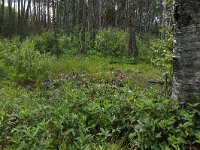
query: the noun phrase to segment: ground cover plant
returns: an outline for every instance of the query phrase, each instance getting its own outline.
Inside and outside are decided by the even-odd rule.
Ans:
[[[134,58],[128,57],[122,49],[128,45],[126,42],[126,34],[108,29],[99,33],[95,47],[88,50],[88,52],[83,54],[77,54],[79,46],[70,42],[71,38],[65,35],[61,36],[58,43],[62,53],[58,60],[52,51],[53,46],[46,44],[53,38],[49,32],[43,35],[34,37],[29,37],[21,43],[17,38],[10,40],[1,40],[0,47],[0,138],[0,149],[10,150],[19,149],[27,149],[94,150],[157,149],[193,149],[195,150],[200,148],[200,113],[199,111],[200,103],[182,103],[170,99],[170,76],[166,82],[166,74],[170,73],[170,53],[167,41],[163,41],[153,40],[147,43],[138,38],[139,48],[143,54],[138,58]],[[112,49],[105,43],[104,36],[110,40],[113,44],[117,41],[119,45]],[[111,33],[120,35],[113,39],[107,36],[113,36]],[[47,37],[44,42],[42,37]]]
[[[188,1],[180,0],[0,0],[0,150],[122,150],[200,150],[200,58],[200,0],[192,0]]]

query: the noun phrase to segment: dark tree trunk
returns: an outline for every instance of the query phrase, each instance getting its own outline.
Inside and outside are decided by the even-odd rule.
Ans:
[[[130,10],[129,14],[130,12],[130,22],[129,31],[130,29],[129,34],[130,34],[129,37],[129,55],[134,57],[138,57],[139,53],[136,43],[136,37],[134,25],[134,12],[135,12],[133,1],[131,1],[130,4],[129,8],[130,6],[129,12]]]
[[[1,33],[3,36],[4,32],[4,27],[5,21],[4,23],[5,18],[4,13],[5,15],[4,11],[5,7],[4,4],[5,6],[5,2],[6,1],[2,0],[1,11],[2,11],[1,14],[1,18],[2,16],[1,20],[2,18],[1,29]]]
[[[81,48],[80,52],[83,53],[85,52],[86,48],[86,41],[85,37],[86,35],[85,31],[86,27],[86,16],[87,18],[86,13],[86,1],[84,0],[80,0],[82,1],[81,6],[82,4],[81,8],[82,6],[82,12],[81,23],[82,21],[81,28],[81,42],[82,40]]]
[[[50,0],[47,0],[47,17],[48,27],[48,29],[51,24],[50,10]]]
[[[21,22],[20,27],[21,25],[20,30],[20,38],[21,40],[26,37],[26,31],[28,20],[30,7],[31,5],[31,0],[28,0],[27,7],[26,6],[26,1],[24,1],[23,7],[21,12],[21,16],[20,19],[21,17]]]
[[[90,18],[89,19],[89,24],[90,38],[92,43],[91,46],[94,47],[95,45],[96,30],[95,14],[95,0],[90,0],[88,1],[89,3],[90,16],[89,14]]]
[[[10,0],[8,0],[8,35],[10,39],[11,37],[13,24],[12,20],[13,22],[12,13],[12,1]]]
[[[198,0],[174,0],[174,36],[174,44],[173,67],[174,71],[173,80],[173,90],[172,97],[175,99],[185,101],[190,101],[195,98],[195,95],[200,95],[200,8],[200,1]]]
[[[20,34],[20,29],[21,21],[21,17],[20,4],[20,0],[18,0],[18,23],[17,28],[19,36]]]

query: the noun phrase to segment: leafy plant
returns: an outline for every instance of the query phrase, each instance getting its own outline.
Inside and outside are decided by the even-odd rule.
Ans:
[[[3,64],[3,68],[4,68],[7,75],[6,77],[11,79],[11,81],[14,77],[16,82],[21,84],[30,83],[34,83],[46,77],[50,74],[47,67],[50,62],[51,58],[48,54],[40,54],[40,52],[34,49],[34,44],[32,40],[27,40],[22,43],[23,44],[17,45],[14,43],[8,43],[6,47],[7,48],[2,48],[1,64]]]
[[[104,29],[100,31],[98,35],[96,36],[95,47],[96,50],[106,55],[118,56],[121,55],[127,55],[128,53],[128,33],[125,31],[121,30],[117,30],[109,28],[108,29]]]
[[[50,32],[46,32],[40,35],[38,35],[30,37],[30,40],[34,41],[33,42],[34,49],[37,50],[41,53],[49,53],[54,54],[54,47],[57,41],[56,40],[53,32],[49,31]]]

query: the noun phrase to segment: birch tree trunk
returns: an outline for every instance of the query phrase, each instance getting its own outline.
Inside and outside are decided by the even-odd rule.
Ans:
[[[172,97],[175,99],[185,101],[189,101],[193,100],[196,96],[196,95],[200,95],[200,0],[174,0],[174,36],[174,48],[173,65],[174,69],[173,82],[173,90]]]

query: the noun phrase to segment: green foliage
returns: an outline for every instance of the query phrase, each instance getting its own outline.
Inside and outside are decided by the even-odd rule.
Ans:
[[[46,32],[40,35],[34,36],[31,38],[30,39],[32,40],[34,44],[34,48],[42,53],[49,53],[54,54],[54,47],[56,43],[54,42],[58,39],[55,39],[54,33],[50,31],[48,32]]]
[[[48,77],[49,73],[47,66],[50,61],[50,56],[47,54],[40,54],[40,52],[34,49],[34,45],[32,41],[30,40],[26,40],[23,44],[22,42],[21,48],[17,51],[15,51],[11,57],[12,57],[12,61],[13,65],[12,65],[16,70],[16,79],[20,81],[18,82],[22,82],[20,80],[27,82],[35,82],[38,80],[45,79],[43,78]]]
[[[11,42],[7,40],[1,40],[0,43],[0,65],[1,63],[0,67],[1,65],[0,69],[1,69],[0,75],[1,77],[5,77],[7,78],[10,73],[14,71],[13,70],[10,66],[11,66],[10,57],[11,57],[10,55],[19,48],[19,41],[16,37],[16,39],[13,39],[12,42]]]
[[[168,41],[154,40],[145,43],[140,39],[137,41],[142,52],[141,58],[137,60],[125,57],[103,57],[102,54],[115,55],[126,54],[122,50],[125,46],[125,36],[124,31],[116,31],[109,29],[98,33],[95,48],[99,51],[90,51],[86,55],[76,56],[72,55],[79,47],[79,38],[75,36],[71,43],[71,38],[64,35],[58,39],[59,46],[65,54],[58,61],[50,56],[52,45],[48,47],[47,43],[51,41],[51,32],[45,35],[29,38],[22,43],[16,38],[11,41],[5,40],[1,40],[0,45],[0,79],[4,79],[0,84],[0,146],[4,149],[45,149],[94,150],[147,149],[200,149],[200,134],[199,130],[200,118],[200,104],[198,100],[196,103],[180,103],[165,97],[161,97],[162,92],[161,87],[153,86],[147,83],[148,79],[160,79],[161,73],[159,67],[167,68],[170,61],[170,37]],[[30,85],[37,83],[35,87],[30,89],[25,86],[19,86],[12,82],[14,79],[17,84]],[[149,63],[150,61],[154,66]]]
[[[172,37],[168,37],[170,38],[165,40],[156,39],[150,40],[145,42],[141,39],[138,38],[137,40],[138,46],[140,50],[140,54],[141,60],[146,61],[144,62],[150,63],[155,66],[163,69],[168,71],[171,69],[172,61]]]
[[[74,53],[73,44],[71,42],[71,38],[68,36],[64,35],[60,37],[59,40],[59,49],[63,52],[61,53],[68,54],[73,54]]]
[[[100,52],[106,55],[118,56],[123,55],[127,55],[128,53],[128,34],[127,32],[123,30],[119,30],[108,28],[109,29],[104,29],[100,31],[96,37],[95,45],[95,49]]]
[[[163,102],[152,100],[145,99],[145,100],[138,103],[135,111],[140,113],[135,113],[134,120],[135,118],[134,132],[129,135],[132,145],[144,149],[149,149],[147,148],[156,149],[187,149],[190,147],[197,148],[200,146],[196,140],[198,141],[198,138],[196,138],[196,133],[198,129],[199,120],[196,119],[197,115],[199,118],[199,103],[193,104],[179,104],[175,102],[171,102],[164,98]]]
[[[2,60],[0,60],[0,78],[1,80],[4,76],[5,78],[5,71],[4,62],[3,64]]]
[[[80,31],[81,30],[77,28],[74,30],[74,34],[72,35],[71,36],[71,40],[72,48],[76,54],[79,53],[80,53],[80,49],[81,49],[83,43],[81,39],[82,39],[82,35]],[[90,35],[89,31],[88,33],[87,31],[85,34],[85,49],[87,53],[89,50],[92,50],[91,45],[92,45],[92,41]]]
[[[148,57],[153,65],[158,66],[163,68],[167,68],[169,70],[171,68],[172,52],[172,48],[169,42],[168,41],[158,40],[154,40],[156,41],[151,41],[149,44],[149,51],[147,53],[149,54]]]
[[[146,37],[137,37],[137,45],[139,49],[140,53],[140,58],[143,62],[150,63],[155,66],[167,71],[171,70],[172,62],[172,56],[173,42],[173,38],[172,31],[171,27],[167,27],[163,29],[162,30],[161,32],[165,33],[165,38],[164,40],[152,38]]]
[[[35,50],[33,41],[29,40],[24,41],[21,45],[18,40],[14,40],[11,42],[7,42],[3,44],[4,46],[0,47],[1,51],[1,60],[0,58],[1,65],[4,70],[2,72],[4,73],[4,77],[5,77],[12,80],[14,79],[17,83],[22,84],[31,83],[35,83],[47,77],[50,73],[48,70],[47,66],[50,62],[51,58],[48,54],[40,54],[40,52],[36,50]]]
[[[34,91],[33,93],[22,89],[15,89],[11,87],[5,87],[0,90],[1,125],[0,140],[0,144],[5,148],[10,149],[54,149],[58,147],[61,149],[95,149],[100,146],[109,149],[110,142],[122,141],[122,147],[126,146],[127,149],[187,149],[191,147],[198,149],[200,141],[199,136],[199,120],[200,114],[199,110],[200,104],[183,104],[167,99],[157,99],[155,92],[151,90],[143,91],[135,88],[131,94],[126,87],[117,87],[106,84],[102,84],[92,83],[88,84],[73,82],[69,82],[61,85],[59,89],[53,90],[56,86],[48,85],[48,89],[41,92]]]
[[[165,0],[166,5],[168,6],[172,6],[173,5],[173,1],[171,0]]]
[[[77,33],[73,35],[69,36],[64,34],[65,33],[58,33],[62,36],[55,37],[54,33],[53,31],[49,31],[40,35],[34,36],[33,35],[30,39],[33,41],[34,45],[34,48],[42,53],[46,53],[55,54],[58,50],[60,54],[64,54],[69,55],[75,54],[79,52],[81,48],[82,43],[81,39],[81,35],[77,30]],[[89,33],[86,33],[86,43],[85,41],[87,51],[90,50],[90,42]]]

